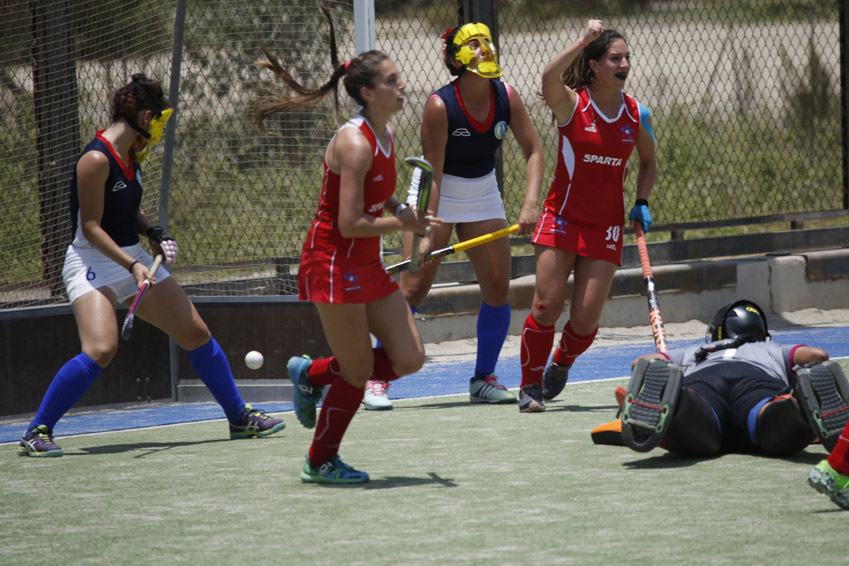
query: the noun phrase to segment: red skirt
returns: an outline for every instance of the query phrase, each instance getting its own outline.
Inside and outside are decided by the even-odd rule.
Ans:
[[[586,257],[608,261],[621,267],[624,226],[613,226],[606,228],[599,228],[583,226],[567,220],[545,209],[538,222],[532,239],[532,243],[551,247]]]
[[[299,298],[306,301],[325,303],[368,303],[385,297],[399,289],[397,282],[386,270],[379,259],[368,263],[354,262],[341,257],[338,252],[327,254],[313,250],[302,253],[298,274],[299,284]]]

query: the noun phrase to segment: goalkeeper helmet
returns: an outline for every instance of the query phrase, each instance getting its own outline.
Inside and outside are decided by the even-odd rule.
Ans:
[[[707,332],[706,342],[713,342],[740,337],[750,337],[757,341],[767,341],[770,337],[767,325],[767,321],[762,309],[753,302],[745,299],[736,301],[721,308],[717,313]]]

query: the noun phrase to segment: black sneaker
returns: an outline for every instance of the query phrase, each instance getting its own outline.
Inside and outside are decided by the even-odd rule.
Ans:
[[[640,359],[634,369],[627,390],[621,417],[623,440],[628,447],[639,452],[648,452],[660,443],[672,419],[681,388],[682,380],[682,373],[679,367],[665,360],[651,359]]]
[[[545,406],[543,402],[541,387],[537,384],[531,384],[520,389],[519,398],[519,409],[521,413],[536,413],[545,411]]]
[[[542,399],[549,400],[553,399],[562,392],[567,382],[571,364],[562,366],[552,362],[546,369],[543,376]]]
[[[844,429],[849,418],[849,383],[839,364],[834,361],[823,362],[798,370],[797,395],[802,409],[809,423],[825,449],[830,453],[837,444],[840,434]]]
[[[41,425],[28,432],[19,443],[18,456],[39,457],[59,457],[63,455],[63,451],[61,447],[54,443],[51,431],[45,425]]]
[[[255,438],[263,438],[275,433],[285,428],[285,424],[283,420],[270,417],[262,410],[253,409],[250,405],[246,405],[246,413],[238,424],[230,423],[230,439]]]

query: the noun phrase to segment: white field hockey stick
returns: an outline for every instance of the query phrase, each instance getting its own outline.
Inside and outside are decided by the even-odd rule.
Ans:
[[[135,312],[145,293],[151,284],[150,279],[146,279],[142,284],[125,318],[122,328],[121,335],[123,340],[128,340],[131,334],[134,320]],[[149,270],[153,278],[163,260],[163,255],[157,254]]]
[[[517,223],[509,227],[487,234],[474,238],[428,253],[424,259],[425,262],[429,261],[472,248],[477,246],[509,235],[517,232],[519,227]],[[411,264],[411,259],[393,265],[385,269],[390,273],[397,273],[409,269]]]
[[[431,191],[433,176],[433,167],[428,161],[422,158],[414,157],[406,157],[405,163],[420,170],[419,185],[418,190],[416,207],[418,211],[426,212]],[[412,274],[417,272],[419,263],[419,247],[421,236],[417,233],[413,234],[411,257],[409,261],[409,270]]]

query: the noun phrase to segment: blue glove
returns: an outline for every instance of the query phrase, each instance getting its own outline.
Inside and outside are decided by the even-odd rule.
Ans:
[[[638,199],[637,202],[630,211],[629,220],[634,220],[638,221],[642,224],[643,230],[646,234],[649,231],[652,224],[652,219],[646,199]]]

